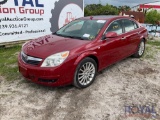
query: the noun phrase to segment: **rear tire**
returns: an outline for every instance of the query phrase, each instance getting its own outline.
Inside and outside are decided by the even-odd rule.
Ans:
[[[133,57],[138,58],[142,57],[145,51],[145,41],[143,40],[141,40],[140,45],[139,43],[138,49],[134,55],[133,56]]]
[[[88,57],[84,59],[78,64],[78,65],[76,69],[75,76],[74,74],[74,79],[73,83],[75,87],[80,88],[85,88],[91,85],[95,79],[97,71],[97,64],[94,59]]]

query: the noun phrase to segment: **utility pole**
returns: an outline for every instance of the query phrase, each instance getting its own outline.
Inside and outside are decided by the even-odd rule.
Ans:
[[[99,0],[99,4],[101,4],[101,0]]]

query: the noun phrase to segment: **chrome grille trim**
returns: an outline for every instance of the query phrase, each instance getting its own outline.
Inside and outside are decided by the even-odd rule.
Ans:
[[[38,58],[26,55],[22,50],[21,54],[21,58],[23,61],[24,62],[28,64],[34,65],[38,65],[42,60],[41,58]]]

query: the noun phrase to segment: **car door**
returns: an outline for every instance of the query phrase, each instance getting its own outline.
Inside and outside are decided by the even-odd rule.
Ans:
[[[126,45],[125,45],[126,47],[124,49],[124,58],[125,56],[129,56],[133,54],[134,54],[135,51],[140,41],[140,34],[139,36],[140,32],[138,28],[138,25],[132,20],[127,19],[123,19],[122,21],[124,28],[125,33],[124,34],[124,41],[126,41]]]
[[[114,63],[119,60],[123,59],[125,52],[124,54],[124,50],[126,46],[126,41],[123,39],[125,38],[123,32],[124,32],[122,24],[122,21],[121,20],[117,20],[115,21],[114,21],[110,24],[106,30],[105,35],[108,32],[115,32],[119,35],[117,37],[111,38],[107,38],[106,40],[102,40],[101,43],[101,47],[100,51],[102,63],[102,65],[106,67],[107,66]]]

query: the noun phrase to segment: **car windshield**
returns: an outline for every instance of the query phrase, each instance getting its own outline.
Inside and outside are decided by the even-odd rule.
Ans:
[[[77,20],[70,22],[70,23],[63,27],[55,33],[56,35],[60,36],[73,38],[85,40],[93,40],[97,36],[101,29],[104,25],[106,22],[106,20]]]

